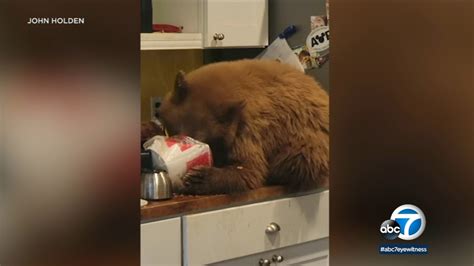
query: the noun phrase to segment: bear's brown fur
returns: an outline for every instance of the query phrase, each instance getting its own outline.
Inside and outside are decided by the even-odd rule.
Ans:
[[[242,60],[210,64],[191,72],[185,76],[181,71],[177,76],[174,91],[166,96],[159,110],[159,118],[171,134],[185,134],[210,145],[215,162],[214,167],[203,167],[195,169],[186,175],[183,180],[185,185],[183,192],[190,194],[208,194],[229,193],[254,189],[269,184],[282,184],[291,188],[304,189],[327,186],[329,174],[329,98],[327,94],[314,79],[286,65],[277,62],[264,60]]]

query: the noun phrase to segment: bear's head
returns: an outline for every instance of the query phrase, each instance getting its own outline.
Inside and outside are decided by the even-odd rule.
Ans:
[[[220,142],[230,145],[237,134],[242,117],[242,111],[245,105],[243,101],[231,100],[222,88],[212,78],[208,78],[197,80],[188,80],[185,75],[181,70],[176,77],[174,89],[166,95],[158,111],[158,118],[170,135],[184,135],[189,136],[199,141],[210,144]]]

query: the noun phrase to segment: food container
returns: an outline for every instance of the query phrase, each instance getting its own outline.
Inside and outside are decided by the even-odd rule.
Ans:
[[[206,166],[212,166],[212,157],[209,145],[198,141],[186,136],[176,136],[172,137],[156,136],[142,144],[143,148],[150,151],[153,165],[153,169],[164,171],[168,173],[173,185],[173,189],[178,190],[184,187],[183,185],[182,178],[188,171],[195,167]]]

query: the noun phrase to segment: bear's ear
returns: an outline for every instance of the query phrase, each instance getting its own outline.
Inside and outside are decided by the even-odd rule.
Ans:
[[[224,107],[218,109],[222,110],[221,111],[217,116],[219,122],[227,124],[230,124],[236,122],[240,119],[242,112],[246,105],[245,101],[237,101],[239,102],[234,102],[221,105]]]
[[[175,87],[173,92],[172,101],[177,104],[183,101],[185,98],[188,92],[188,85],[185,79],[185,72],[180,70],[177,75],[175,81]]]

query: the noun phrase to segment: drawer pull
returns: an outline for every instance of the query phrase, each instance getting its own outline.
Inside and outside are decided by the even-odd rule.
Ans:
[[[271,261],[267,259],[260,259],[259,261],[259,265],[262,266],[269,266],[271,265]]]
[[[267,227],[265,231],[268,234],[273,234],[280,231],[280,226],[277,224],[273,222],[271,223],[267,226]]]
[[[279,255],[273,255],[272,257],[272,261],[275,262],[280,262],[284,261],[284,257]]]
[[[225,37],[226,36],[222,33],[216,33],[213,35],[213,39],[216,40],[223,40]]]

